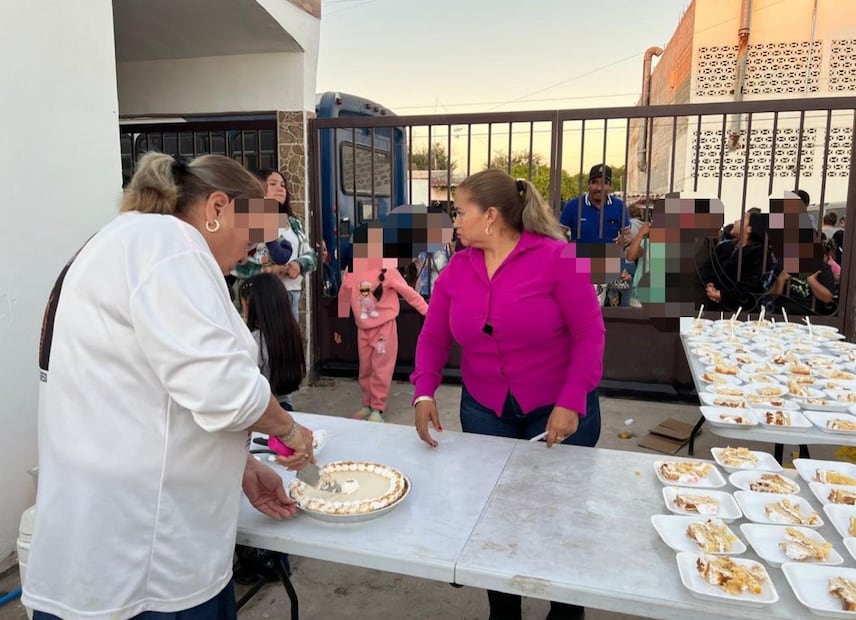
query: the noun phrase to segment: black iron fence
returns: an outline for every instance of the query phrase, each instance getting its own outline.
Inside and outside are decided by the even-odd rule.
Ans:
[[[612,196],[641,208],[639,218],[646,221],[654,212],[654,224],[672,230],[698,225],[697,213],[686,213],[689,204],[720,217],[716,228],[741,220],[754,208],[771,214],[767,220],[772,230],[782,230],[766,239],[764,264],[768,266],[767,249],[774,248],[780,269],[797,273],[794,261],[802,253],[782,224],[782,216],[801,211],[803,216],[792,221],[811,221],[818,236],[801,237],[806,248],[817,244],[824,215],[831,211],[851,222],[856,212],[856,156],[851,148],[856,124],[856,100],[844,97],[573,110],[360,118],[316,119],[310,122],[310,176],[314,234],[318,240],[338,231],[344,198],[324,196],[332,185],[321,183],[328,167],[337,178],[340,162],[322,159],[320,145],[325,134],[364,135],[366,148],[373,152],[394,127],[407,136],[398,155],[365,157],[370,166],[348,168],[352,186],[365,188],[364,202],[375,206],[377,188],[384,187],[386,196],[400,196],[403,183],[405,203],[442,205],[453,211],[455,186],[465,177],[486,167],[501,168],[516,177],[532,180],[559,215],[567,200],[584,195],[588,188],[588,170],[601,162],[612,167]],[[853,224],[845,224],[838,240],[842,264],[831,319],[851,338],[856,332],[856,297],[851,292],[856,276]],[[678,273],[698,294],[695,306],[705,301],[705,283],[700,278],[698,265],[683,258],[676,261],[649,261],[650,277],[669,288],[677,279],[657,276],[657,265],[671,271],[670,262],[681,265]],[[644,322],[649,316],[637,308],[605,308],[606,320]],[[677,193],[691,201],[681,201],[673,215],[658,222],[656,212],[663,209],[664,198]],[[788,192],[803,190],[810,195],[808,207],[798,207]],[[738,242],[737,279],[742,279],[744,249]],[[681,246],[681,236],[665,232],[665,245]],[[669,302],[669,292],[646,297],[649,303]],[[351,225],[360,224],[359,210],[354,204]],[[707,232],[713,245],[720,230]],[[702,229],[716,219],[704,216]],[[320,333],[330,326],[316,325]]]

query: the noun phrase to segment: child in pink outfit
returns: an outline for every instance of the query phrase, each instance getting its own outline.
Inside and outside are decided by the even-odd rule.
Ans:
[[[397,318],[400,311],[399,294],[422,315],[426,314],[428,305],[419,293],[409,286],[397,270],[377,267],[368,269],[359,273],[346,273],[339,295],[339,316],[346,317],[350,305],[358,329],[359,383],[362,395],[362,409],[353,417],[383,423],[383,414],[390,389],[398,351]]]

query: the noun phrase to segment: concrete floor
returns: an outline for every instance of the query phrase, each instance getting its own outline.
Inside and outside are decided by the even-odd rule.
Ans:
[[[292,557],[293,581],[300,598],[301,616],[304,620],[466,620],[487,618],[487,601],[483,591],[471,588],[454,588],[447,584],[304,558]],[[598,446],[604,448],[648,452],[636,445],[638,440],[661,421],[671,417],[694,424],[700,415],[696,406],[601,397],[603,431]],[[357,383],[349,378],[324,381],[320,386],[303,388],[293,399],[299,410],[349,417],[358,407],[360,398]],[[241,612],[240,617],[249,620],[288,617],[289,601],[280,584],[267,584]],[[411,388],[406,382],[396,382],[392,385],[386,423],[412,425]],[[444,429],[461,430],[456,414],[460,392],[459,386],[441,386],[437,396]],[[696,455],[710,459],[710,448],[729,443],[705,429],[696,440]],[[543,601],[525,599],[524,619],[533,620],[545,618],[549,605]],[[26,616],[21,605],[15,601],[0,608],[0,620],[24,620]],[[636,617],[589,609],[586,615],[588,620],[629,620]],[[0,594],[19,586],[18,572],[13,570],[0,578]],[[836,458],[836,446],[812,446],[812,458]],[[740,443],[749,447],[772,452],[771,444]],[[789,446],[784,449],[787,466],[795,447]],[[633,438],[622,439],[617,436],[624,431],[632,432]],[[688,451],[685,446],[678,454],[685,457]]]

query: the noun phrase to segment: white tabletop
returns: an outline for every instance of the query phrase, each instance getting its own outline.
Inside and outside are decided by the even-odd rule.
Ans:
[[[758,426],[747,428],[740,428],[716,426],[708,424],[711,432],[719,436],[732,439],[765,442],[790,445],[856,445],[856,435],[825,432],[813,426],[809,429],[798,431],[776,430]],[[706,369],[691,352],[686,335],[681,335],[681,340],[697,392],[705,392],[706,385],[700,378]]]
[[[322,522],[304,513],[289,521],[275,521],[254,510],[244,498],[239,518],[237,543],[325,560],[453,583],[455,563],[516,443],[512,440],[446,431],[438,436],[442,446],[433,450],[420,441],[413,426],[380,424],[312,414],[294,414],[297,420],[309,428],[328,431],[327,443],[318,456],[319,464],[341,459],[377,462],[397,468],[410,478],[413,490],[403,503],[380,518],[366,522],[343,524]],[[287,484],[295,475],[283,468],[275,466]]]
[[[540,445],[518,443],[476,527],[457,564],[456,583],[642,616],[675,620],[700,617],[709,618],[803,618],[811,613],[796,600],[780,569],[767,569],[781,598],[776,604],[759,609],[697,600],[681,583],[674,552],[663,543],[649,520],[653,514],[669,514],[661,494],[662,486],[653,472],[653,462],[663,456],[561,445],[547,451]],[[834,530],[827,524],[820,531],[848,561],[850,557]],[[759,559],[750,550],[741,557]],[[819,510],[821,506],[811,497],[813,506]],[[738,521],[731,528],[739,532]]]

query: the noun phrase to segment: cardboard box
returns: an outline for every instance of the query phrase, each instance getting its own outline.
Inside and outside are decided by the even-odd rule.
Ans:
[[[672,418],[668,418],[650,431],[648,435],[640,440],[637,445],[641,447],[665,454],[674,455],[684,446],[688,443],[694,427],[694,425],[679,421]]]

